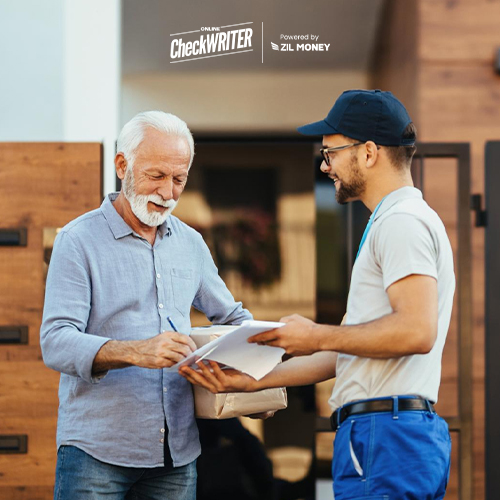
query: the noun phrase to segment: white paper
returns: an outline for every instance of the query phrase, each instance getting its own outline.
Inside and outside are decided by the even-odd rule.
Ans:
[[[193,364],[201,358],[218,362],[229,366],[250,375],[259,380],[272,370],[280,361],[285,351],[281,348],[248,343],[247,339],[253,335],[284,326],[285,323],[261,321],[245,321],[241,326],[221,336],[198,349],[182,361],[165,370],[170,371],[176,371],[182,366]]]

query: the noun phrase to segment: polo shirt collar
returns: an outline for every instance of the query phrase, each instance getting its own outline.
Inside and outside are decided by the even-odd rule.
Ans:
[[[422,192],[418,189],[414,187],[409,186],[405,186],[394,191],[388,194],[383,201],[380,207],[375,216],[374,221],[376,220],[388,210],[397,203],[403,200],[410,199],[422,199],[423,197]]]
[[[139,237],[125,221],[116,210],[112,202],[118,197],[119,192],[114,192],[107,195],[104,199],[101,205],[101,210],[116,240],[131,234],[133,234]],[[159,236],[163,239],[165,235],[170,236],[172,231],[170,219],[169,215],[166,221],[157,228]]]

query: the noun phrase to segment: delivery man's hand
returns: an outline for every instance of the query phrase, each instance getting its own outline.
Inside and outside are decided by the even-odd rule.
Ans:
[[[248,342],[271,346],[280,347],[284,349],[288,355],[295,356],[308,355],[321,350],[319,337],[315,333],[316,323],[299,315],[296,314],[280,319],[280,322],[286,323],[284,326],[255,335],[249,338]]]
[[[179,367],[179,373],[194,385],[198,385],[214,393],[243,392],[252,392],[256,390],[256,380],[252,377],[239,371],[232,369],[226,369],[222,370],[219,364],[213,361],[209,361],[208,365],[201,361],[196,364],[197,366],[196,370],[188,366]]]

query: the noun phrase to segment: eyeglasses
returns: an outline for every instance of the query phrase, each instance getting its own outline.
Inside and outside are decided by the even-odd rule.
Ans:
[[[364,142],[357,142],[359,143],[355,143],[337,147],[325,148],[321,148],[320,151],[326,164],[330,167],[330,158],[328,153],[330,152],[339,151],[352,147],[360,145],[365,144]]]

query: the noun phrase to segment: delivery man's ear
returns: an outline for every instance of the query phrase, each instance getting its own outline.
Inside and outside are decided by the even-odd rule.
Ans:
[[[364,157],[366,168],[372,168],[376,164],[378,157],[379,153],[377,145],[372,141],[367,141],[365,144],[365,157]]]

